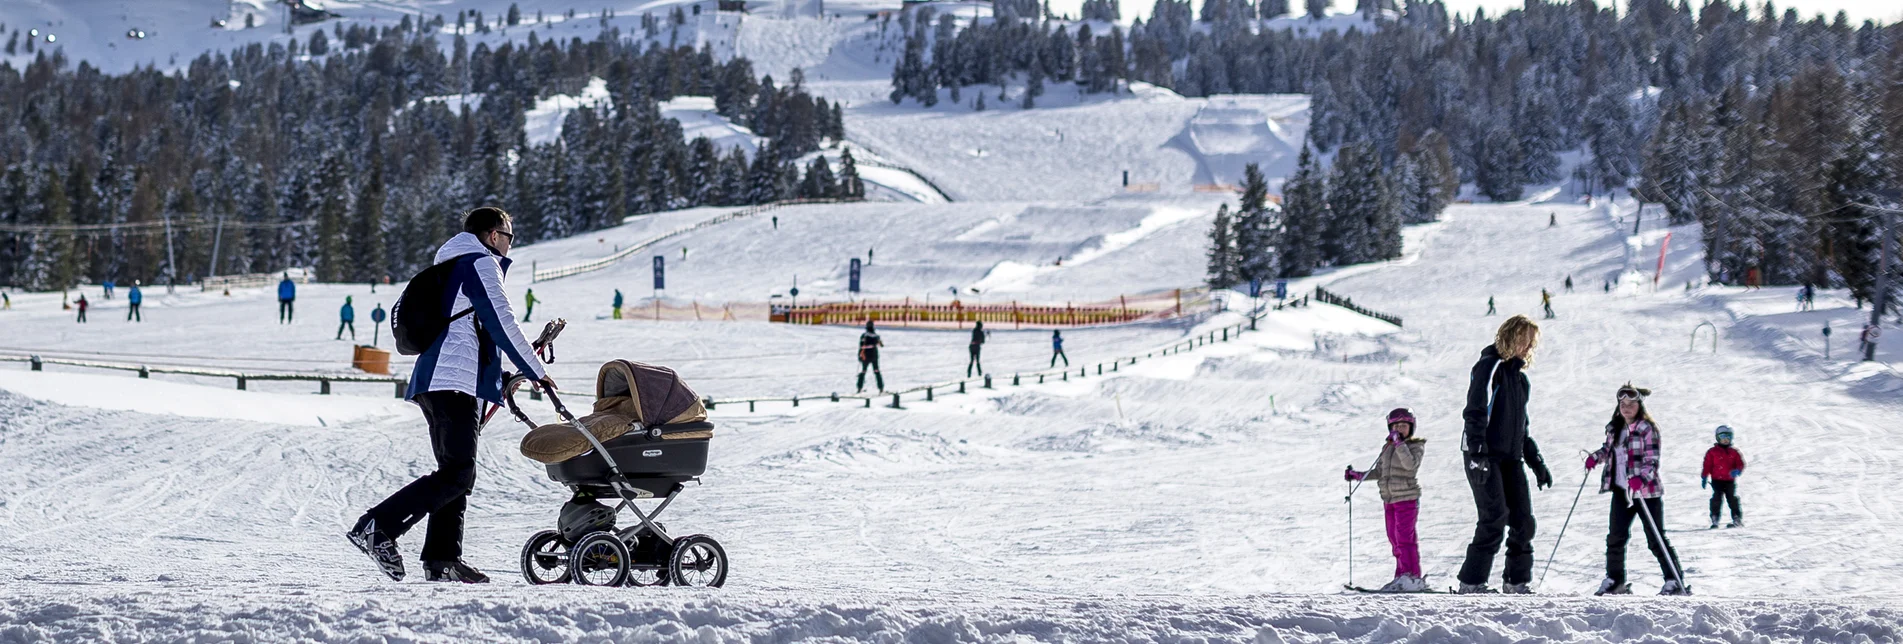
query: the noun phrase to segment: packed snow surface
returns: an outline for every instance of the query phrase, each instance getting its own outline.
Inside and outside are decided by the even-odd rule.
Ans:
[[[711,534],[727,545],[735,570],[725,590],[526,587],[514,574],[521,540],[548,525],[566,493],[514,450],[524,427],[499,421],[484,432],[466,556],[499,579],[479,589],[382,581],[339,535],[361,510],[432,465],[419,419],[380,384],[324,399],[304,391],[228,392],[229,384],[93,375],[96,401],[9,384],[36,377],[17,365],[0,384],[0,528],[1,619],[11,640],[284,639],[624,639],[740,641],[823,639],[1233,641],[1611,641],[1898,641],[1897,557],[1874,544],[1903,525],[1888,491],[1901,450],[1888,438],[1897,410],[1893,378],[1820,357],[1783,335],[1773,292],[1597,287],[1627,272],[1626,235],[1600,208],[1457,205],[1443,224],[1410,231],[1407,258],[1308,279],[1406,321],[1402,330],[1325,305],[1270,311],[1255,332],[1174,356],[1147,358],[1109,374],[905,402],[906,410],[827,403],[720,409],[711,470],[665,517],[671,529]],[[1537,312],[1539,287],[1554,289],[1570,273],[1580,291],[1559,294],[1533,369],[1532,421],[1560,484],[1534,495],[1542,560],[1552,548],[1582,475],[1576,454],[1597,445],[1615,387],[1629,380],[1654,389],[1650,407],[1664,431],[1668,526],[1698,594],[1695,598],[1582,598],[1601,576],[1606,497],[1587,490],[1536,598],[1339,596],[1349,565],[1340,466],[1373,459],[1389,407],[1413,408],[1429,443],[1420,538],[1431,583],[1449,585],[1474,520],[1454,451],[1467,370],[1498,320],[1481,315],[1491,294],[1504,314]],[[571,318],[556,376],[570,389],[587,389],[594,363],[617,356],[677,365],[702,390],[770,392],[784,380],[848,387],[853,328],[793,328],[759,322],[645,323],[594,319],[605,303],[570,301],[559,279],[536,315]],[[7,313],[11,342],[103,353],[201,352],[292,364],[339,354],[328,307],[279,328],[265,288],[220,295],[156,292],[144,324],[116,320],[107,301],[87,326],[74,325],[46,295],[22,295]],[[1731,424],[1752,467],[1740,483],[1751,527],[1707,532],[1696,471],[1713,426]],[[967,333],[887,330],[889,376],[898,385],[959,376]],[[1224,312],[1194,328],[1171,323],[1068,333],[1070,358],[1085,365],[1242,320]],[[1355,582],[1385,582],[1388,562],[1374,494],[1358,495]],[[1043,336],[1000,330],[985,358],[995,374],[1044,367]],[[289,408],[285,395],[342,411],[322,425],[245,416],[244,408]],[[954,238],[1017,207],[990,205],[921,238]],[[847,208],[802,222],[848,237],[864,223]],[[1150,267],[1130,246],[1085,264],[1140,274]],[[219,403],[188,407],[104,402],[189,395],[157,389],[163,383]],[[1631,546],[1631,577],[1642,591],[1660,580],[1643,546]],[[1709,320],[1721,330],[1720,351],[1685,350],[1692,327]],[[1677,230],[1667,265],[1695,260],[1690,231]],[[1851,316],[1839,294],[1823,294],[1817,317]],[[336,301],[347,287],[309,286],[299,300]],[[1154,213],[1137,208],[1119,229],[1139,229]],[[775,254],[751,253],[762,272],[777,272]],[[213,319],[225,327],[193,349]],[[412,562],[420,533],[403,540]],[[663,215],[690,222],[709,211]]]

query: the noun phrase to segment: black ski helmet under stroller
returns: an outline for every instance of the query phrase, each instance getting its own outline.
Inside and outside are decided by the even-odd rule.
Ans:
[[[655,519],[674,501],[688,482],[696,482],[705,469],[713,427],[699,398],[671,369],[624,360],[606,362],[598,372],[594,413],[576,419],[553,392],[546,392],[562,421],[537,427],[515,404],[514,394],[527,379],[513,377],[505,388],[509,409],[520,420],[534,428],[522,438],[521,452],[546,466],[548,477],[574,492],[558,514],[557,528],[532,534],[521,552],[523,577],[531,584],[571,582],[586,585],[629,586],[680,585],[717,587],[724,584],[729,565],[723,547],[706,535],[671,536]],[[631,510],[636,522],[617,528],[617,518],[624,509]],[[663,499],[651,512],[641,510],[636,499]]]

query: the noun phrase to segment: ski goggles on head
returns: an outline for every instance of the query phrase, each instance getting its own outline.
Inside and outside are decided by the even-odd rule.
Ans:
[[[1650,393],[1649,389],[1639,388],[1633,386],[1628,383],[1617,391],[1616,397],[1620,401],[1643,401]]]

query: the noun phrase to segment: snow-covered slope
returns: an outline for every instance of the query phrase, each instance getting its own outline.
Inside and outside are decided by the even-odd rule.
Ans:
[[[424,640],[692,637],[702,641],[907,638],[950,642],[1018,638],[1072,640],[1523,640],[1895,640],[1900,636],[1890,584],[1903,562],[1869,543],[1903,524],[1887,493],[1899,449],[1886,436],[1898,403],[1815,375],[1725,313],[1737,294],[1721,291],[1560,292],[1534,368],[1533,422],[1560,486],[1534,494],[1542,556],[1550,550],[1581,478],[1576,451],[1596,445],[1615,387],[1629,380],[1654,389],[1650,407],[1664,429],[1668,526],[1700,596],[1676,600],[1579,598],[1600,576],[1606,497],[1588,493],[1573,516],[1540,599],[1332,597],[1349,574],[1339,467],[1372,459],[1387,408],[1412,407],[1429,442],[1421,529],[1424,565],[1437,585],[1449,584],[1474,520],[1454,452],[1467,369],[1498,319],[1483,317],[1486,296],[1497,296],[1503,314],[1537,311],[1539,286],[1555,289],[1568,273],[1584,287],[1626,271],[1626,234],[1584,207],[1458,205],[1439,228],[1410,236],[1409,258],[1312,280],[1404,320],[1400,330],[1323,306],[1276,311],[1242,340],[1128,366],[1113,375],[908,402],[905,411],[819,403],[714,411],[720,429],[710,473],[671,510],[669,524],[725,541],[736,571],[723,591],[525,587],[512,576],[519,541],[547,524],[565,494],[513,450],[523,427],[500,423],[485,432],[467,556],[500,577],[496,586],[474,589],[383,583],[337,534],[357,512],[430,465],[422,431],[404,408],[313,428],[61,405],[0,393],[0,485],[3,573],[0,614],[20,638],[89,639],[206,638],[335,639],[363,634]],[[577,389],[595,361],[620,356],[686,366],[689,382],[709,389],[770,391],[789,379],[848,380],[851,329],[793,329],[760,323],[655,324],[574,317],[556,376]],[[1705,532],[1695,473],[1712,425],[1733,425],[1752,467],[1742,486],[1751,528]],[[964,337],[956,332],[888,332],[890,377],[906,380],[960,373]],[[257,320],[231,325],[219,350],[261,352],[331,344],[329,324],[273,327],[267,298],[233,292]],[[105,344],[137,327],[110,316],[78,329],[40,295],[17,301],[8,328]],[[1073,337],[1070,357],[1085,362],[1179,338],[1183,327],[1138,327]],[[1372,494],[1357,500],[1356,582],[1381,582],[1388,562]],[[1043,366],[1040,336],[1000,333],[986,359],[999,372]],[[140,334],[168,325],[175,340],[193,335],[176,320],[234,313],[178,295],[158,302]],[[1685,351],[1690,328],[1709,318],[1725,333],[1720,353]],[[1141,274],[1153,258],[1125,254],[1135,245],[1084,264]],[[781,221],[850,230],[861,221],[847,208],[835,214]],[[1631,573],[1641,588],[1659,581],[1641,546],[1631,548]],[[771,252],[733,253],[773,272]],[[551,281],[549,314],[568,301]]]

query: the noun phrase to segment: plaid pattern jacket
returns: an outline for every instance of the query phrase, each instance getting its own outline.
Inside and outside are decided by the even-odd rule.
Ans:
[[[1593,455],[1604,467],[1600,493],[1610,493],[1615,486],[1614,481],[1617,459],[1614,454],[1622,455],[1626,462],[1626,477],[1639,479],[1637,487],[1628,491],[1628,496],[1636,498],[1657,498],[1662,496],[1662,482],[1658,471],[1661,451],[1658,431],[1653,424],[1644,420],[1637,420],[1628,426],[1621,436],[1613,426],[1608,424],[1605,442]]]

